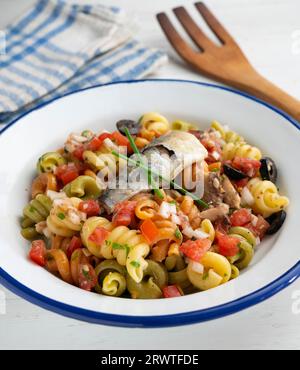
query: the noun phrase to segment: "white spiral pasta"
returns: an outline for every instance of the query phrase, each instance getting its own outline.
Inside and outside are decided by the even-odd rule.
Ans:
[[[170,124],[168,120],[163,116],[158,113],[152,112],[143,115],[140,120],[141,127],[140,136],[148,140],[152,140],[153,138],[158,137],[166,133],[170,130]]]
[[[230,142],[232,143],[226,143],[223,147],[223,160],[231,160],[235,157],[247,158],[256,160],[260,160],[262,158],[262,154],[260,150],[257,148],[252,146],[245,143],[234,143]]]
[[[107,231],[111,231],[113,229],[113,225],[110,221],[103,217],[89,217],[85,222],[82,228],[81,233],[81,238],[83,243],[93,255],[100,258],[103,257],[101,251],[101,246],[98,245],[89,239],[90,235],[94,232],[97,227],[101,227],[107,230]]]
[[[189,279],[194,286],[199,289],[203,291],[211,289],[225,283],[230,279],[232,272],[231,266],[228,260],[223,256],[219,254],[212,252],[207,252],[201,260],[200,262],[204,268],[204,272],[202,273],[196,272],[193,268],[193,264],[189,263],[187,270],[187,274]]]
[[[215,229],[211,221],[207,219],[204,219],[201,223],[201,230],[207,234],[209,235],[209,239],[213,242],[215,238]]]
[[[261,214],[264,218],[268,217],[274,213],[278,212],[288,206],[289,202],[288,198],[279,194],[276,185],[269,181],[265,180],[263,181],[258,178],[254,178],[247,185],[254,199],[254,204],[253,202],[252,209],[256,212]]]
[[[110,153],[98,153],[100,154],[90,151],[84,151],[83,156],[84,161],[91,166],[93,170],[97,171],[101,171],[101,173],[104,178],[108,176],[117,175],[119,167],[125,165],[125,161],[121,159],[119,160],[117,157]]]
[[[73,236],[76,232],[80,231],[82,226],[82,222],[85,218],[83,213],[78,210],[78,206],[81,201],[81,199],[73,197],[59,200],[53,202],[53,206],[50,211],[50,213],[46,220],[49,231],[57,235],[65,237],[69,237]]]
[[[83,243],[94,256],[107,259],[116,259],[121,266],[126,266],[128,272],[135,281],[138,282],[143,278],[143,271],[147,266],[147,262],[143,259],[150,253],[150,248],[141,234],[136,230],[131,230],[125,226],[121,226],[113,227],[113,224],[105,218],[101,217],[90,217],[84,224],[82,228],[81,235]],[[97,227],[102,227],[109,231],[109,234],[106,239],[101,245],[98,245],[89,239],[90,236]]]

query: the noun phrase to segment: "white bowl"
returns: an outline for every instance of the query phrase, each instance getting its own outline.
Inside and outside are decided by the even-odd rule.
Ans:
[[[73,93],[33,111],[4,129],[0,137],[0,156],[1,160],[0,217],[0,282],[18,295],[47,309],[78,319],[104,324],[139,327],[157,327],[187,324],[212,319],[236,312],[268,298],[298,278],[300,274],[300,249],[298,243],[299,235],[300,201],[299,193],[300,173],[296,162],[300,156],[300,132],[296,122],[280,111],[254,98],[227,88],[194,82],[171,80],[146,80],[105,85]],[[267,239],[259,246],[252,263],[237,279],[215,289],[174,299],[138,300],[115,298],[89,293],[67,284],[29,261],[27,257],[29,244],[19,235],[19,220],[22,210],[28,199],[28,188],[34,172],[37,158],[44,152],[60,147],[69,133],[87,128],[97,131],[114,129],[116,121],[122,118],[136,119],[142,114],[149,111],[157,111],[171,119],[180,119],[199,123],[199,127],[207,127],[213,119],[230,126],[276,161],[280,173],[279,184],[281,191],[289,196],[291,203],[288,210],[288,217],[281,231],[273,237]]]

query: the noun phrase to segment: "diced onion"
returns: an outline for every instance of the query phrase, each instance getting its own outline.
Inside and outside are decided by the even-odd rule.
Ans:
[[[212,156],[215,160],[219,160],[220,159],[220,155],[217,151],[213,151],[211,155],[212,155]]]
[[[51,231],[47,228],[49,227],[45,227],[43,231],[43,233],[45,236],[45,237],[49,239],[51,236]]]
[[[105,146],[106,147],[109,149],[113,150],[118,151],[119,147],[110,139],[109,138],[105,138],[103,142],[103,143]]]
[[[193,233],[195,238],[198,239],[204,239],[209,238],[209,235],[202,230],[201,229],[197,229],[193,231],[195,232]]]
[[[42,234],[44,229],[47,227],[46,221],[43,221],[36,223],[35,228],[38,233]]]
[[[194,231],[191,226],[186,226],[182,231],[182,233],[188,237],[189,238],[193,238],[194,232]]]
[[[159,211],[158,213],[164,218],[168,218],[172,215],[176,215],[177,209],[176,211],[176,206],[175,204],[171,204],[167,202],[163,201],[160,206]]]
[[[66,193],[64,192],[58,192],[51,190],[47,190],[47,191],[46,195],[53,201],[57,199],[63,199],[67,198]]]
[[[77,134],[74,133],[70,135],[71,139],[72,140],[78,143],[83,143],[87,141],[88,139],[87,137]]]
[[[179,216],[176,214],[172,214],[171,219],[171,221],[177,225],[181,225],[181,221]]]
[[[193,271],[199,274],[203,274],[204,272],[204,266],[202,264],[192,260],[190,260],[189,265]]]
[[[80,217],[74,210],[70,209],[68,212],[68,216],[73,224],[78,225],[79,225],[81,221]]]
[[[261,242],[260,238],[258,236],[256,239],[256,246],[258,246]]]
[[[208,234],[204,232],[200,229],[193,230],[191,226],[186,226],[182,231],[182,233],[188,237],[188,238],[203,239],[209,238],[209,236]]]
[[[253,205],[254,201],[254,198],[250,191],[247,187],[244,187],[241,193],[241,201],[243,205]]]
[[[253,215],[251,217],[251,223],[255,228],[257,226],[258,218],[257,216]]]

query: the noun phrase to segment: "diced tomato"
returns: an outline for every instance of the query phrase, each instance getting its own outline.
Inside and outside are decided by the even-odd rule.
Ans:
[[[125,201],[116,205],[116,206],[113,213],[112,221],[115,226],[128,226],[134,219],[135,213],[135,209],[137,202],[135,201]]]
[[[63,183],[65,185],[77,178],[79,176],[79,172],[75,164],[73,163],[69,163],[60,166],[56,168],[55,174]]]
[[[195,241],[189,240],[185,242],[179,247],[180,251],[184,254],[189,258],[195,261],[199,262],[201,259],[210,248],[211,246],[211,241],[208,239],[199,239]]]
[[[120,132],[116,131],[112,133],[112,139],[115,140],[116,143],[120,146],[127,146],[129,145],[129,141],[127,137],[121,134]]]
[[[98,138],[99,137],[94,137],[87,145],[87,149],[93,151],[95,151],[99,149],[102,144],[103,141]]]
[[[165,298],[169,298],[178,297],[182,296],[182,295],[179,289],[176,285],[171,285],[162,288],[163,293],[163,297]]]
[[[246,174],[247,176],[252,177],[256,175],[258,170],[260,169],[261,165],[260,161],[252,159],[247,158],[235,157],[232,162],[232,166],[237,169]]]
[[[241,189],[245,187],[248,183],[249,182],[249,178],[245,178],[243,179],[234,181],[234,183],[237,189]]]
[[[79,203],[78,209],[83,212],[87,214],[88,217],[96,216],[99,215],[100,211],[100,207],[98,202],[94,200],[87,200]]]
[[[78,171],[72,170],[74,171],[69,171],[65,173],[61,176],[61,179],[64,185],[65,185],[71,182],[79,176]]]
[[[208,153],[208,157],[206,158],[206,162],[209,164],[215,163],[215,162],[221,160],[222,150],[220,143],[217,142],[210,139],[205,138],[201,140],[202,145],[207,149]]]
[[[232,257],[236,255],[239,251],[239,247],[238,246],[240,242],[238,238],[227,235],[225,235],[219,232],[217,232],[217,238],[216,236],[218,246],[219,248],[219,253],[224,256],[228,257]]]
[[[93,232],[89,237],[88,240],[95,243],[95,244],[100,246],[107,238],[109,234],[109,231],[104,228],[99,226],[100,227],[96,227]]]
[[[90,291],[96,286],[97,282],[97,276],[94,269],[91,265],[87,263],[88,264],[80,264],[79,267],[79,272],[78,276],[79,286],[82,290]]]
[[[44,241],[42,240],[36,240],[31,243],[31,248],[29,254],[29,258],[35,263],[41,266],[45,266],[46,262],[45,256],[46,254],[46,246]]]
[[[80,249],[82,246],[82,242],[80,238],[81,237],[73,236],[67,249],[66,252],[68,259],[71,259],[71,257],[73,253],[76,249]]]
[[[212,172],[217,172],[221,170],[221,162],[213,162],[215,163],[211,163],[208,167],[209,171]]]
[[[129,141],[127,137],[121,134],[120,132],[116,131],[112,133],[112,139],[116,142],[118,146],[122,146],[127,147],[128,154],[133,152],[133,149],[132,149]]]
[[[257,236],[262,240],[265,235],[267,230],[269,229],[270,225],[261,215],[258,215],[257,221],[255,225],[255,227],[251,222],[248,224],[244,226],[250,230],[250,231],[254,233],[255,236]]]
[[[72,155],[79,160],[83,160],[83,154],[84,150],[85,150],[83,145],[78,146],[73,152]]]
[[[147,219],[149,220],[144,220],[140,227],[140,229],[147,242],[150,244],[154,243],[159,235],[159,230],[151,219]]]
[[[250,210],[246,209],[247,208],[243,208],[241,209],[236,211],[231,215],[230,220],[232,226],[243,226],[247,224],[251,221],[251,214]]]
[[[106,138],[112,139],[112,134],[110,133],[103,133],[99,135],[98,138],[101,142],[101,145]]]

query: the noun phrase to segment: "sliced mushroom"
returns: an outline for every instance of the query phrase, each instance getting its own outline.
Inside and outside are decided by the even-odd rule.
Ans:
[[[229,179],[226,175],[223,175],[223,178],[222,185],[225,192],[224,197],[224,202],[229,205],[230,208],[236,208],[236,209],[240,208],[241,204],[241,199],[237,191]]]
[[[229,208],[228,204],[223,203],[217,206],[218,207],[211,208],[200,213],[201,218],[206,219],[208,219],[213,222],[220,218],[222,218],[226,216],[229,212]]]

